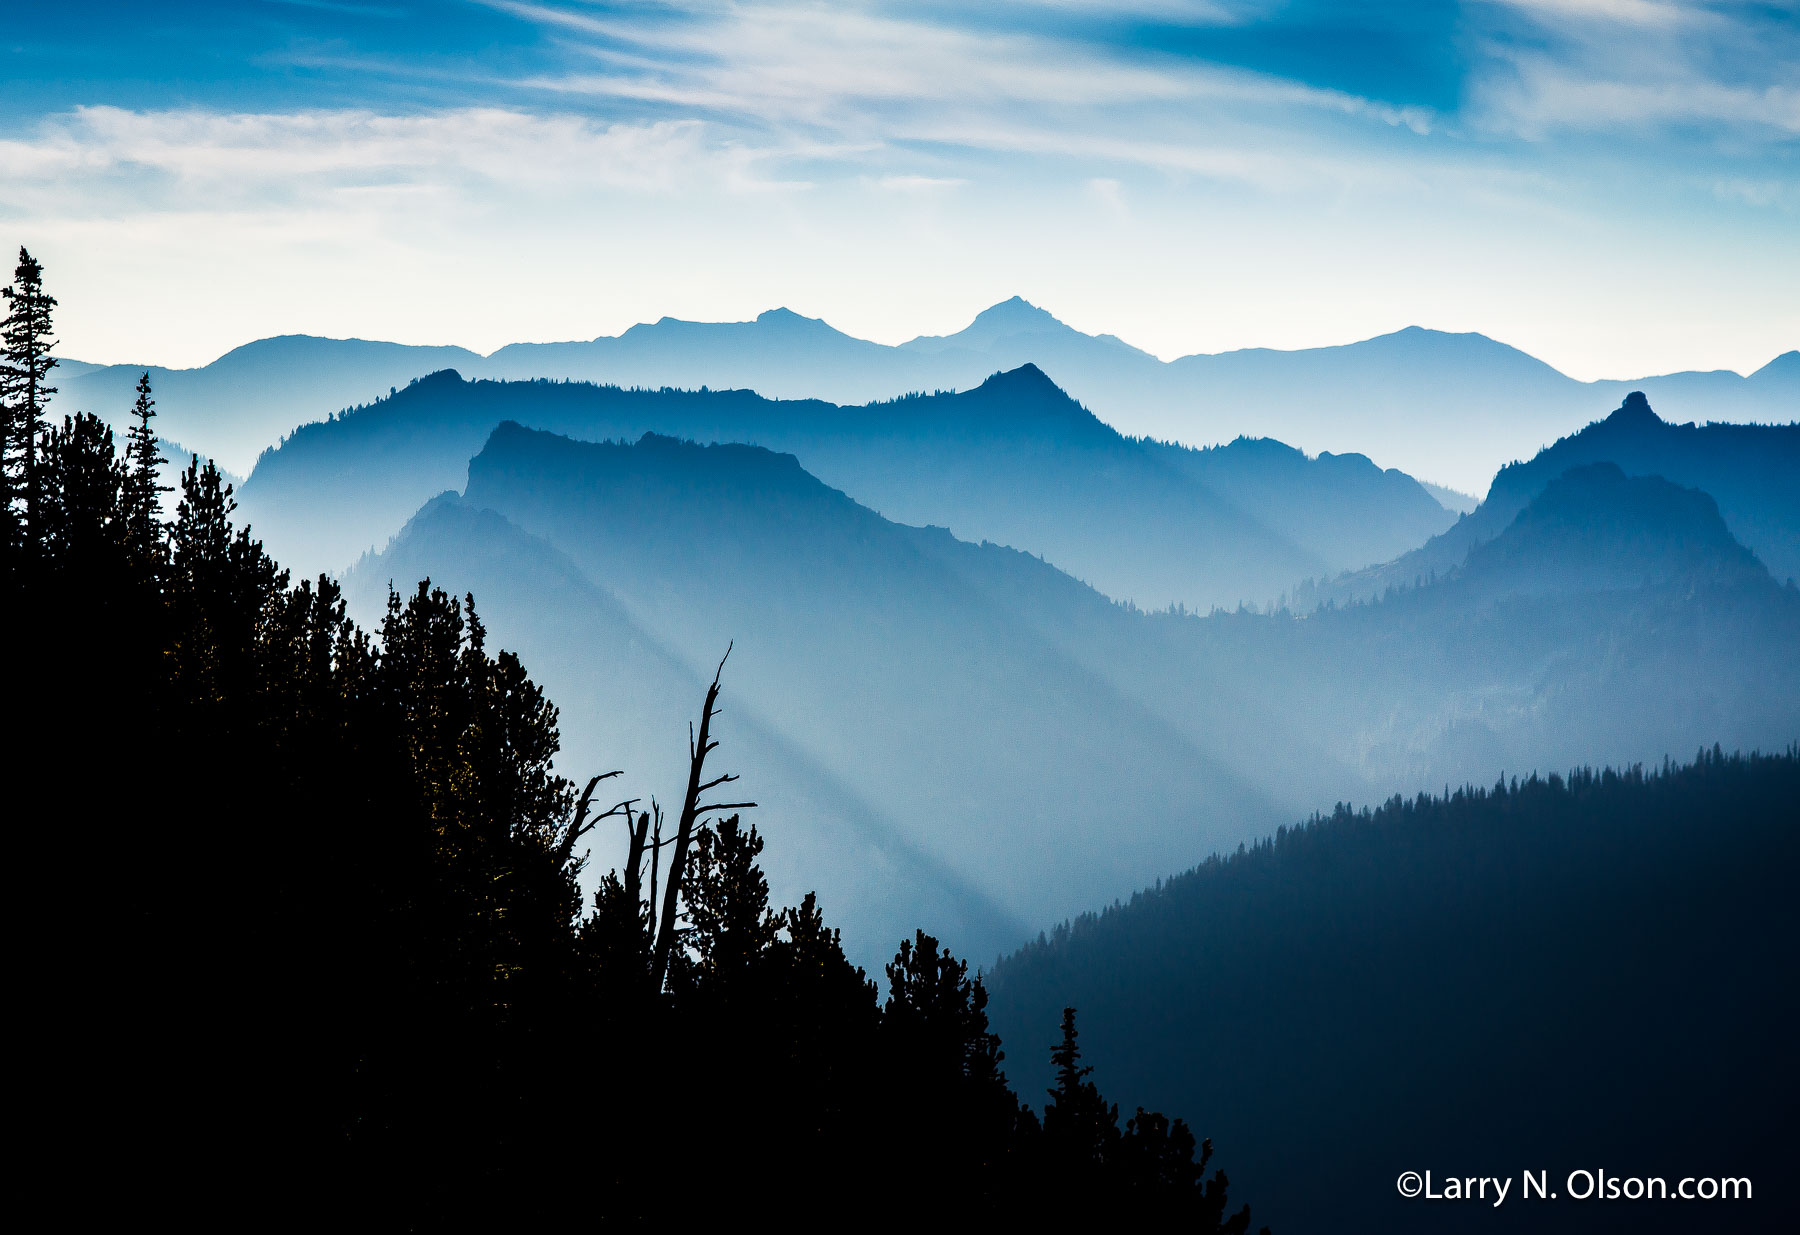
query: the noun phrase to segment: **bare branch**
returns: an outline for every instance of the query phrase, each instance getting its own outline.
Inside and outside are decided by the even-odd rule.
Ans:
[[[621,770],[592,776],[580,797],[575,813],[557,849],[558,866],[566,863],[572,855],[574,846],[581,836],[591,829],[598,820],[588,821],[587,817],[591,806],[593,793],[600,782],[623,774]]]
[[[755,808],[758,804],[752,802],[736,802],[732,803],[723,803],[704,805],[697,808],[696,815],[702,814],[713,811]]]
[[[652,814],[654,821],[654,828],[650,856],[650,890],[649,903],[653,914],[657,903],[657,887],[660,862],[659,853],[664,843],[661,838],[662,814],[660,805],[652,798]]]
[[[664,889],[659,923],[655,934],[651,978],[652,990],[661,991],[676,936],[676,919],[686,860],[697,820],[705,813],[720,809],[741,809],[755,804],[745,803],[704,806],[698,801],[705,790],[727,782],[728,778],[707,783],[702,779],[706,756],[719,744],[710,735],[711,722],[718,713],[717,704],[723,667],[733,648],[733,643],[728,645],[706,694],[697,733],[690,723],[690,770],[669,867],[668,883]]]

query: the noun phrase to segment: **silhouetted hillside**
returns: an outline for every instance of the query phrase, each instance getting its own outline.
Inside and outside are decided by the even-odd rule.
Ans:
[[[280,449],[265,454],[243,492],[244,512],[275,550],[308,569],[336,569],[387,538],[431,494],[459,484],[468,458],[503,419],[587,440],[627,439],[653,431],[699,441],[748,442],[795,454],[808,470],[896,522],[945,526],[964,539],[993,541],[1038,553],[1112,596],[1157,606],[1178,602],[1198,608],[1269,601],[1299,577],[1385,558],[1445,527],[1450,516],[1411,479],[1353,455],[1310,459],[1276,444],[1241,442],[1211,453],[1124,439],[1055,387],[1039,369],[1028,366],[992,377],[971,391],[844,408],[820,402],[776,402],[745,391],[650,391],[549,383],[464,383],[456,374],[437,374],[369,407],[297,431]]]
[[[1789,1229],[1800,1208],[1790,1164],[1800,1084],[1790,1041],[1800,999],[1790,975],[1800,932],[1790,885],[1800,839],[1792,824],[1800,788],[1800,756],[1791,745],[1779,758],[1705,755],[1692,767],[1512,780],[1439,798],[1393,799],[1374,812],[1344,807],[1224,860],[1216,858],[1098,915],[1088,915],[1000,962],[990,975],[994,1024],[1014,1043],[1064,1005],[1080,1009],[1087,1052],[1125,1102],[1182,1103],[1241,1151],[1231,1181],[1275,1198],[1265,1215],[1280,1230],[1664,1231]],[[1565,1177],[1578,1167],[1615,1176],[1746,1176],[1754,1182],[1753,1202],[1571,1202]],[[1511,1176],[1506,1204],[1402,1201],[1395,1178],[1406,1169],[1446,1176]],[[1520,1171],[1547,1171],[1558,1201],[1520,1199]],[[1047,1066],[1018,1070],[1026,1090],[1048,1084]]]
[[[1458,567],[1474,547],[1500,534],[1547,485],[1570,469],[1596,463],[1612,463],[1631,476],[1661,476],[1681,486],[1702,490],[1712,498],[1732,535],[1757,555],[1778,581],[1800,576],[1800,493],[1792,479],[1800,473],[1800,425],[1671,424],[1658,417],[1642,394],[1634,391],[1612,415],[1546,448],[1529,461],[1510,464],[1497,474],[1482,505],[1442,534],[1396,561],[1300,591],[1296,603],[1308,607],[1319,600],[1365,598]]]

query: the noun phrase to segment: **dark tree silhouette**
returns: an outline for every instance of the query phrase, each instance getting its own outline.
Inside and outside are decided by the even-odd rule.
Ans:
[[[57,803],[16,831],[29,1059],[53,1084],[19,1119],[53,1160],[84,1162],[107,1179],[94,1218],[167,1210],[201,1226],[292,1223],[382,1229],[538,1229],[575,1224],[676,1226],[741,1220],[769,1195],[810,1225],[839,1224],[883,1196],[881,1223],[959,1229],[1066,1209],[1034,1115],[1008,1089],[981,979],[922,931],[899,947],[883,1005],[810,894],[795,909],[772,906],[748,803],[705,800],[735,775],[707,775],[724,662],[706,691],[672,835],[654,798],[596,809],[607,772],[577,787],[555,771],[559,713],[513,653],[493,649],[474,602],[423,582],[390,594],[377,632],[360,630],[331,578],[294,583],[234,517],[234,492],[209,460],[188,463],[173,521],[156,519],[148,381],[124,458],[105,424],[84,413],[41,435],[33,516],[19,527],[33,568],[4,576],[10,700],[21,714],[14,789],[51,788]],[[1149,1133],[1137,1159],[1100,1162],[1088,1200],[1140,1193],[1153,1206],[1193,1145],[1179,1124],[1139,1115]],[[626,830],[627,860],[583,898],[581,840],[614,818]],[[894,1167],[929,1163],[931,1187],[894,1190]]]
[[[7,315],[0,323],[0,509],[4,509],[9,529],[14,528],[15,504],[22,498],[26,526],[36,521],[40,487],[37,462],[41,437],[48,431],[46,404],[57,389],[46,382],[57,361],[51,353],[57,343],[51,337],[53,309],[58,302],[43,289],[41,265],[21,246],[12,284],[0,291],[7,303]],[[7,543],[16,543],[19,532],[10,530]]]
[[[138,380],[132,413],[134,422],[127,432],[124,502],[129,541],[134,556],[145,563],[160,550],[161,538],[159,528],[161,495],[170,489],[160,482],[160,467],[166,462],[150,424],[156,414],[149,376],[146,370]]]
[[[728,646],[709,688],[703,705],[697,736],[690,733],[690,770],[677,827],[660,917],[653,946],[651,985],[653,990],[660,990],[667,974],[678,933],[677,917],[682,881],[687,871],[687,862],[696,824],[702,815],[713,811],[749,808],[756,803],[742,802],[702,804],[701,799],[705,793],[738,779],[735,774],[722,774],[709,781],[703,781],[706,757],[719,745],[711,736],[711,722],[718,714],[716,706],[723,666],[731,650]],[[650,858],[654,868],[656,853],[652,851]]]

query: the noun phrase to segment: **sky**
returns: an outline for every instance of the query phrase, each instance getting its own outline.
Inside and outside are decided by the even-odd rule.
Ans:
[[[1800,343],[1800,4],[1670,0],[1009,0],[823,4],[545,0],[259,0],[9,5],[0,37],[0,246],[26,245],[45,264],[66,357],[195,366],[258,336],[307,333],[494,348],[511,341],[591,338],[664,316],[738,321],[780,305],[886,343],[959,329],[980,309],[1017,293],[1089,333],[1112,333],[1159,355],[1337,344],[1413,325],[1493,335],[1586,380],[1718,367],[1747,372]]]

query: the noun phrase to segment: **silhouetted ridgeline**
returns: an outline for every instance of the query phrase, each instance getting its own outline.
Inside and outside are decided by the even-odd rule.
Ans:
[[[1041,1119],[1008,1088],[981,981],[922,931],[899,945],[882,1000],[808,897],[796,908],[773,907],[759,863],[763,842],[709,756],[720,680],[706,689],[685,786],[663,807],[634,799],[606,808],[607,775],[577,787],[554,772],[559,714],[511,652],[492,652],[474,606],[423,584],[388,597],[375,638],[351,621],[331,580],[296,585],[231,518],[232,494],[212,464],[188,466],[173,523],[161,522],[148,378],[124,460],[108,427],[85,413],[48,428],[37,396],[47,370],[7,334],[0,466],[0,604],[7,647],[17,1004],[32,1084],[12,1113],[28,1136],[21,1175],[64,1225],[104,1227],[163,1213],[197,1228],[545,1230],[580,1225],[683,1228],[764,1218],[822,1230],[864,1222],[957,1230],[1133,1213],[1183,1229],[1244,1233],[1250,1220],[1185,1124],[1140,1110],[1124,1122],[1084,1077],[1071,1014],[1060,1010],[1031,1039],[1046,1055],[1059,1017],[1063,1077]],[[579,878],[595,828],[625,832],[630,856],[584,897]]]
[[[1256,348],[1162,361],[1109,335],[1089,336],[1016,297],[981,312],[965,330],[890,347],[845,335],[819,320],[778,308],[745,322],[704,323],[665,318],[633,327],[617,337],[504,347],[485,358],[460,349],[290,336],[250,343],[197,370],[150,370],[169,407],[171,433],[237,468],[248,469],[257,451],[295,428],[449,366],[472,378],[577,380],[623,386],[756,390],[767,397],[860,404],[916,390],[970,390],[992,373],[1034,364],[1121,432],[1195,444],[1228,441],[1243,434],[1280,439],[1313,453],[1358,451],[1419,476],[1475,492],[1501,461],[1529,454],[1635,388],[1681,419],[1757,421],[1789,419],[1800,400],[1800,352],[1789,351],[1747,377],[1728,371],[1682,373],[1623,381],[1580,382],[1493,338],[1412,328],[1345,345],[1288,351]],[[73,407],[123,407],[141,367],[70,365],[65,392]]]
[[[1087,915],[1000,962],[990,975],[994,1024],[1013,1042],[1071,1003],[1107,1081],[1129,1101],[1168,1104],[1199,1114],[1233,1152],[1233,1180],[1270,1199],[1268,1216],[1286,1230],[1790,1230],[1800,1204],[1792,1168],[1800,1073],[1791,1045],[1800,999],[1794,977],[1800,749],[1771,756],[1702,753],[1692,765],[1536,777],[1321,816],[1229,858],[1216,858],[1102,913]],[[1623,1176],[1751,1176],[1753,1204],[1519,1202],[1519,1171],[1546,1169],[1555,1182],[1577,1167]],[[1511,1174],[1514,1197],[1498,1212],[1399,1199],[1394,1180],[1405,1169],[1455,1175]],[[1028,1091],[1051,1074],[1041,1058],[1013,1069]]]
[[[1242,441],[1207,452],[1124,438],[1055,386],[1039,369],[1028,366],[990,377],[972,390],[843,407],[814,400],[775,401],[745,390],[626,389],[570,383],[465,381],[455,372],[438,372],[387,398],[298,430],[260,458],[242,496],[247,515],[285,561],[334,571],[384,543],[429,496],[462,483],[469,460],[506,420],[586,441],[637,440],[647,432],[701,442],[745,443],[795,455],[809,472],[895,522],[946,527],[965,539],[986,540],[1036,552],[1108,594],[1157,608],[1175,601],[1198,607],[1268,601],[1300,578],[1390,559],[1450,525],[1452,517],[1411,478],[1353,454],[1312,460],[1278,443]]]
[[[499,641],[521,652],[559,699],[639,699],[633,708],[579,708],[563,727],[577,766],[612,759],[660,784],[677,775],[684,702],[702,688],[725,641],[737,639],[728,740],[762,776],[765,826],[803,842],[772,853],[770,879],[788,899],[816,889],[858,961],[874,971],[896,935],[927,920],[960,952],[985,956],[1011,947],[1037,926],[1127,894],[1206,851],[1232,848],[1324,803],[1486,777],[1493,768],[1630,763],[1708,744],[1769,749],[1800,731],[1800,592],[1775,583],[1728,530],[1708,495],[1603,465],[1569,471],[1451,576],[1373,604],[1311,613],[1146,614],[1115,604],[1032,555],[892,522],[813,477],[796,458],[745,444],[703,446],[651,434],[628,444],[583,442],[503,424],[468,465],[467,492],[432,499],[389,546],[344,577],[351,612],[378,621],[390,584],[429,576],[453,592],[475,591]],[[462,397],[486,401],[500,386],[449,382]],[[584,402],[591,388],[542,386]]]
[[[1572,469],[1609,462],[1631,477],[1660,476],[1677,485],[1699,489],[1711,497],[1731,534],[1756,554],[1778,582],[1800,577],[1800,492],[1792,479],[1800,473],[1800,424],[1674,424],[1660,419],[1642,393],[1633,391],[1613,414],[1553,443],[1527,461],[1512,463],[1498,471],[1484,501],[1472,512],[1422,546],[1390,562],[1298,590],[1294,607],[1307,610],[1322,602],[1368,598],[1459,567],[1474,548],[1501,534],[1548,485]]]
[[[1268,830],[1303,807],[1278,810],[1204,747],[1135,700],[1112,690],[1084,660],[1035,628],[1030,613],[1117,627],[1134,616],[1033,557],[891,522],[809,475],[792,456],[740,444],[704,446],[649,434],[633,443],[585,443],[504,424],[469,465],[468,493],[436,498],[387,549],[344,577],[351,611],[378,616],[390,580],[431,576],[458,592],[476,590],[497,634],[524,654],[563,699],[634,699],[632,708],[585,707],[565,725],[569,750],[673,776],[654,747],[679,744],[685,700],[702,688],[721,647],[736,639],[727,740],[759,769],[766,826],[796,843],[772,855],[771,879],[790,897],[815,889],[847,934],[854,958],[874,969],[897,934],[926,919],[960,950],[987,954],[1027,937],[1035,925],[1123,893],[1224,840],[1204,833],[1198,809]],[[1173,822],[1135,830],[1096,853],[1090,820],[1114,809]],[[671,676],[691,684],[663,702]],[[1035,605],[1009,594],[1029,585]]]

